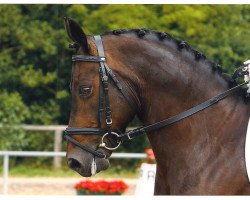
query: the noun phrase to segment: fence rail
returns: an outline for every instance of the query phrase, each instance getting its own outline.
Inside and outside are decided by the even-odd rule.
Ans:
[[[15,127],[21,128],[25,130],[34,131],[53,131],[54,133],[54,150],[55,154],[62,151],[62,136],[63,132],[67,127],[67,125],[32,125],[25,124],[21,125],[16,125]],[[54,156],[53,164],[55,168],[60,168],[61,166],[61,155],[57,156]],[[7,127],[9,127],[5,125],[4,127],[1,123],[0,125],[0,128]],[[128,127],[127,130],[131,130],[135,127]],[[14,126],[12,125],[11,125],[12,127]]]
[[[64,157],[66,156],[66,152],[49,152],[31,151],[0,151],[0,156],[3,157],[3,192],[1,193],[6,194],[8,193],[8,186],[9,168],[9,158],[12,157]],[[147,157],[148,156],[144,153],[113,153],[111,157],[113,159],[121,158],[138,159],[143,159]]]
[[[62,135],[64,130],[66,129],[67,125],[32,125],[24,124],[22,125],[11,125],[11,127],[19,128],[30,131],[53,131],[54,133],[54,144],[53,146],[54,152],[58,152],[62,151]],[[60,168],[61,166],[61,158],[60,156],[56,156],[55,158],[54,156],[53,164],[55,168]],[[10,126],[0,124],[0,128],[7,127],[7,128]]]
[[[53,146],[54,152],[58,152],[62,151],[62,135],[64,130],[66,129],[67,125],[32,125],[25,124],[21,125],[16,125],[15,127],[21,128],[25,130],[32,131],[53,131],[54,133],[54,144]],[[54,167],[56,168],[60,168],[61,166],[61,157],[59,156],[55,156],[53,162]],[[5,125],[4,127],[1,123],[0,125],[0,128],[7,127],[9,127]],[[15,125],[11,125],[12,127]]]

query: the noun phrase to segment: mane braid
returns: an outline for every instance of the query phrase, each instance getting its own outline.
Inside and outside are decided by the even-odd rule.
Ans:
[[[230,76],[224,73],[223,74],[223,69],[220,65],[213,62],[207,59],[205,55],[198,51],[194,49],[185,41],[180,40],[165,32],[161,32],[144,28],[140,28],[136,29],[120,29],[102,33],[102,36],[109,35],[114,35],[129,34],[137,36],[138,38],[142,38],[147,35],[153,35],[157,37],[160,41],[164,41],[165,39],[169,41],[171,41],[177,45],[177,49],[181,52],[183,48],[192,54],[193,54],[194,58],[197,62],[202,60],[207,62],[206,63],[212,68],[213,71],[218,73],[222,78],[227,81],[230,88],[235,86],[238,84],[237,81],[233,80]],[[237,92],[244,98],[245,102],[250,102],[250,97],[246,97],[246,90],[243,88]]]
[[[160,41],[164,41],[162,40],[166,39],[170,41],[171,41],[177,45],[179,51],[180,50],[185,49],[193,54],[196,61],[202,60],[206,60],[206,56],[200,52],[192,48],[187,42],[180,40],[165,32],[160,32],[143,28],[139,28],[141,29],[120,29],[107,32],[106,32],[101,35],[113,35],[130,34],[134,34],[141,38],[149,34],[155,35]],[[220,66],[220,65],[210,62],[208,62],[211,67],[212,67],[213,71],[217,71],[220,74],[222,74],[222,69]]]

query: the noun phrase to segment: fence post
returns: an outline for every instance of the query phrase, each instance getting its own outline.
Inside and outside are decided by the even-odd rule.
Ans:
[[[62,131],[60,129],[56,129],[54,133],[54,152],[60,152],[62,148],[61,149],[62,143]],[[54,168],[61,168],[61,162],[62,158],[59,156],[55,156],[53,162],[54,160]]]
[[[4,155],[3,172],[3,194],[7,194],[8,192],[8,182],[9,166],[9,155],[7,154]]]

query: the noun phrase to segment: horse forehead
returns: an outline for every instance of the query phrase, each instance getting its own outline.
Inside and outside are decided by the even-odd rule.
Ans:
[[[93,77],[92,78],[96,75],[98,75],[98,71],[99,69],[98,64],[94,63],[79,62],[75,64],[75,69],[73,71],[73,75],[75,79],[89,78]]]

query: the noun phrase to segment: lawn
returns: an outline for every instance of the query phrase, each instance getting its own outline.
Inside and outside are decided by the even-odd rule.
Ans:
[[[9,169],[9,176],[12,177],[79,177],[79,174],[65,166],[64,166],[60,169],[56,169],[52,167],[46,166],[41,166],[37,167],[33,166],[30,166],[26,164],[26,165],[11,166]],[[116,177],[123,178],[137,178],[138,176],[138,168],[128,169],[115,166],[111,166],[110,168],[95,175],[96,178],[118,178]],[[0,168],[0,173],[2,173],[2,165]]]

